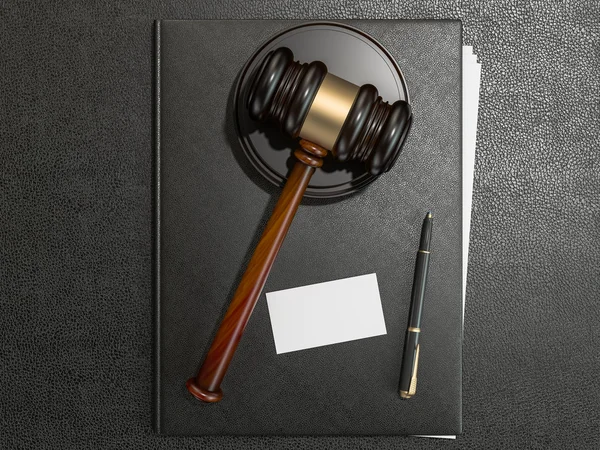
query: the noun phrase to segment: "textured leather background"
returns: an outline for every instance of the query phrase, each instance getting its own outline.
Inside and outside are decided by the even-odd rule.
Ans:
[[[139,2],[4,2],[0,6],[1,147],[0,158],[1,343],[0,446],[4,448],[253,448],[511,448],[598,448],[600,415],[600,301],[600,155],[597,136],[600,125],[600,24],[600,6],[596,1],[463,2],[309,1]],[[464,434],[453,443],[411,438],[162,438],[152,433],[151,193],[152,21],[156,18],[457,18],[463,20],[464,42],[474,46],[483,66],[464,348]]]
[[[161,287],[160,310],[160,431],[169,435],[367,435],[456,434],[461,430],[461,341],[462,335],[461,256],[461,25],[459,21],[354,21],[348,23],[380,41],[400,66],[410,92],[415,121],[395,168],[358,194],[339,200],[310,199],[302,203],[269,275],[264,293],[369,273],[376,273],[387,333],[383,336],[280,355],[276,354],[266,298],[261,295],[222,385],[225,397],[217,406],[198,403],[185,388],[185,380],[195,375],[281,191],[264,180],[244,156],[235,131],[233,94],[236,79],[248,59],[266,40],[303,21],[214,21],[162,21],[160,25],[160,195]],[[404,335],[408,318],[415,257],[422,220],[428,208],[435,212],[431,267],[423,316],[419,370],[419,395],[407,403],[397,395]],[[280,150],[291,156],[293,148]]]

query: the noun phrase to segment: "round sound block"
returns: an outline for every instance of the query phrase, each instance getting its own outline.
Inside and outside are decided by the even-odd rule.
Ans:
[[[247,87],[258,65],[269,52],[279,47],[287,47],[292,50],[295,59],[303,63],[319,60],[326,64],[330,72],[359,86],[368,83],[375,85],[383,99],[391,104],[398,100],[410,101],[404,77],[391,55],[374,39],[362,31],[343,24],[323,22],[315,22],[291,28],[273,37],[252,55],[239,77],[235,92],[235,111],[238,135],[244,153],[250,162],[265,179],[278,186],[282,187],[295,161],[292,151],[298,148],[298,142],[286,135],[273,125],[259,124],[250,119],[246,106],[247,100]],[[371,183],[376,177],[368,173],[359,162],[341,163],[328,154],[322,167],[316,170],[304,195],[313,198],[331,198],[351,194]]]

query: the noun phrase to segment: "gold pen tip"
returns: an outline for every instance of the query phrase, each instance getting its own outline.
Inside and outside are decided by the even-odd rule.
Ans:
[[[402,391],[402,390],[398,393],[400,393],[400,397],[403,399],[409,399],[413,396],[411,395],[410,395],[408,391]]]
[[[427,219],[432,219],[432,214],[430,210],[428,213],[427,211],[426,218]]]

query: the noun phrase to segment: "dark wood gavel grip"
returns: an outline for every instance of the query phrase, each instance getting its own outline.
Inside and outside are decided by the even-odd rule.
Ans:
[[[246,326],[261,293],[275,259],[291,224],[311,178],[316,168],[322,165],[322,157],[326,155],[326,150],[307,141],[300,141],[302,149],[296,150],[295,155],[298,160],[295,164],[281,194],[234,295],[197,376],[188,380],[186,386],[195,397],[205,402],[216,402],[222,399],[223,394],[220,386]]]

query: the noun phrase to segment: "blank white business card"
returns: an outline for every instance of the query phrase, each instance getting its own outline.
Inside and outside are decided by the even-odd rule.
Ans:
[[[376,273],[364,275],[284,290],[266,293],[268,306],[277,354],[278,354],[387,334],[386,330]]]

